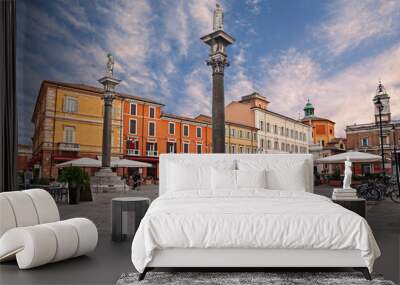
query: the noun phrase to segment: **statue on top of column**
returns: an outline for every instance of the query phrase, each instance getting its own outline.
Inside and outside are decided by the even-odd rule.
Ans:
[[[224,17],[223,13],[223,9],[221,5],[217,3],[216,5],[216,9],[214,10],[213,25],[213,31],[223,30],[223,17]]]
[[[113,75],[114,64],[114,60],[112,54],[110,53],[107,54],[108,60],[107,65],[106,70],[107,68],[107,75],[112,77]]]

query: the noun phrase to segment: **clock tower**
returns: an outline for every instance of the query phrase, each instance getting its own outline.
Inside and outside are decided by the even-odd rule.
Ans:
[[[390,102],[390,98],[386,91],[386,90],[384,86],[380,81],[376,90],[376,94],[373,99],[373,102],[376,102],[379,98],[382,104],[383,108],[381,113],[382,119],[382,123],[387,123],[391,121]],[[379,124],[379,111],[375,104],[375,122]]]

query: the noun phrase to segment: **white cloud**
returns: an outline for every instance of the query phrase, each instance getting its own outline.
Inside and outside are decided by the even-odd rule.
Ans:
[[[328,20],[314,31],[316,37],[326,42],[327,47],[333,55],[337,56],[348,50],[355,48],[369,41],[376,40],[392,34],[398,31],[400,24],[399,18],[400,14],[400,1],[396,0],[337,0],[328,4]]]
[[[400,43],[373,58],[368,58],[341,71],[332,76],[325,77],[320,67],[310,56],[291,49],[281,56],[277,64],[265,66],[267,73],[262,92],[271,101],[270,109],[297,118],[300,111],[303,115],[303,108],[307,98],[310,98],[315,108],[315,115],[328,118],[336,122],[336,134],[343,137],[345,126],[355,123],[367,123],[373,121],[373,105],[372,100],[379,80],[381,78],[391,98],[391,110],[394,117],[400,118],[400,77]]]
[[[254,80],[250,80],[247,75],[247,72],[245,66],[247,62],[246,57],[246,53],[245,49],[242,45],[239,49],[239,53],[235,54],[232,61],[232,67],[227,70],[228,74],[233,71],[232,81],[231,79],[231,84],[227,86],[227,90],[225,95],[226,99],[226,104],[233,100],[238,100],[241,96],[246,95],[251,93],[255,90],[254,85]]]
[[[256,15],[260,14],[261,10],[261,7],[264,1],[265,0],[246,0],[246,4],[250,7],[250,11],[254,14]]]
[[[195,116],[201,113],[210,115],[211,110],[211,106],[210,73],[208,69],[201,66],[197,66],[191,73],[186,76],[184,80],[185,88],[185,94],[183,98],[175,98],[175,100],[182,100],[182,102],[178,107],[178,112],[185,115],[191,116]]]

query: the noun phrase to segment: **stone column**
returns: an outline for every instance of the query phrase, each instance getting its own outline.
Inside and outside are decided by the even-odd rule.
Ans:
[[[223,9],[218,3],[214,12],[213,25],[213,32],[200,38],[206,44],[210,46],[210,53],[206,64],[212,67],[213,86],[212,97],[212,148],[213,153],[225,153],[225,120],[224,107],[225,109],[224,100],[224,68],[229,65],[225,51],[226,47],[234,43],[235,39],[224,31],[223,14]]]
[[[112,129],[112,106],[114,98],[114,89],[121,81],[113,77],[114,63],[113,55],[107,53],[108,60],[106,70],[106,76],[105,76],[98,80],[104,87],[104,94],[103,98],[104,102],[103,130],[102,151],[102,168],[109,168],[111,160],[111,151]]]
[[[212,67],[213,88],[212,89],[212,139],[213,153],[225,153],[225,117],[224,106],[225,108],[224,99],[224,68],[228,64],[226,56],[222,54],[215,55],[210,55],[210,59],[206,63]]]
[[[112,129],[112,104],[114,99],[114,95],[111,93],[106,91],[104,97],[104,109],[103,126],[103,130],[102,153],[102,167],[110,167],[111,157],[111,151]]]

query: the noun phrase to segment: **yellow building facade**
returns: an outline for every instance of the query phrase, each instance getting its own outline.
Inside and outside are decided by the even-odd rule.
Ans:
[[[33,157],[34,169],[42,177],[57,178],[58,170],[55,165],[62,162],[81,157],[88,157],[97,158],[101,153],[102,145],[103,115],[104,109],[101,89],[84,85],[44,81],[41,86],[32,118],[35,128],[33,139]],[[113,103],[112,138],[112,156],[121,156],[123,147],[122,142],[122,101],[125,99],[117,95]]]
[[[225,153],[257,153],[257,128],[227,121],[225,123]]]
[[[257,153],[257,134],[258,128],[244,124],[236,123],[238,122],[225,121],[225,153]],[[212,124],[212,117],[202,114],[195,118],[196,120]]]

